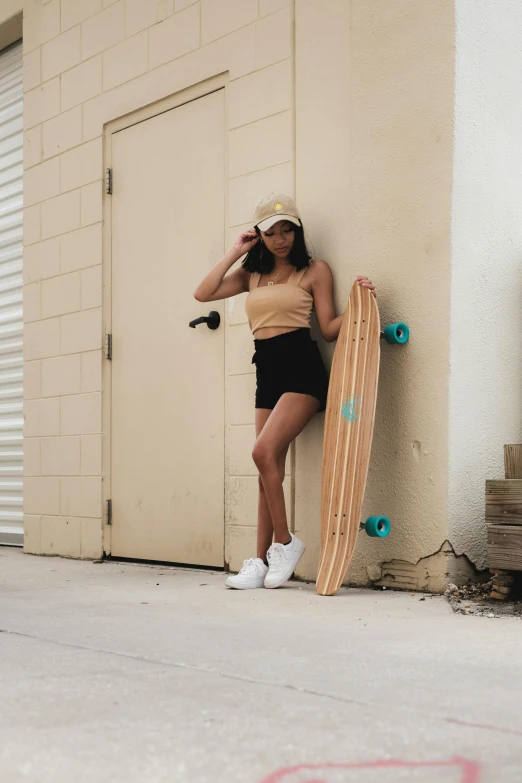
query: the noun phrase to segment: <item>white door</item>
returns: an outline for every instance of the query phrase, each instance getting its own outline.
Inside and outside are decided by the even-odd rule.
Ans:
[[[111,386],[111,484],[112,516],[111,553],[117,556],[222,567],[224,563],[224,325],[213,331],[204,324],[191,329],[188,322],[215,309],[223,316],[223,303],[199,304],[192,296],[199,281],[224,253],[225,120],[224,91],[220,90],[113,134],[111,155],[113,175],[111,277],[113,356]]]

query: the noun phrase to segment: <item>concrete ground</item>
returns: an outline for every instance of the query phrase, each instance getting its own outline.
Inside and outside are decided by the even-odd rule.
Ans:
[[[519,618],[501,619],[453,614],[445,598],[387,591],[343,590],[334,598],[317,597],[313,586],[294,582],[278,590],[226,591],[223,574],[116,562],[95,563],[24,555],[20,550],[0,548],[0,741],[0,783],[114,783],[519,783],[522,779],[522,623]]]

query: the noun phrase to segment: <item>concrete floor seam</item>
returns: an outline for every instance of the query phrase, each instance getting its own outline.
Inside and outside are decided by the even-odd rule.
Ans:
[[[235,681],[244,682],[249,684],[265,686],[276,688],[283,688],[308,695],[330,699],[338,702],[360,706],[381,709],[378,705],[357,700],[340,697],[331,694],[315,691],[286,683],[281,683],[235,675],[215,669],[203,667],[185,663],[145,657],[124,652],[99,648],[51,639],[4,628],[1,632],[52,644],[66,648],[78,649],[84,651],[117,656],[141,662],[215,675]]]
[[[495,726],[476,723],[471,723],[447,716],[441,716],[422,711],[398,707],[394,705],[381,705],[371,702],[365,702],[293,685],[288,683],[280,683],[232,674],[209,668],[183,663],[151,658],[118,651],[86,646],[47,638],[7,629],[0,629],[1,632],[52,644],[62,647],[126,658],[134,661],[214,675],[234,681],[274,688],[282,688],[313,697],[325,698],[339,703],[353,705],[375,710],[392,709],[397,712],[425,718],[466,728],[473,728],[489,732],[520,735],[519,731]]]

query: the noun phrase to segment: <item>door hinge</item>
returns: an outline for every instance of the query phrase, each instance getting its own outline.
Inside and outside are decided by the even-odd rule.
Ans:
[[[110,499],[106,500],[106,524],[111,526],[112,522],[112,501],[113,500]]]
[[[105,358],[108,360],[112,360],[112,334],[106,334],[105,337]]]
[[[107,168],[106,171],[106,193],[110,195],[113,191],[112,170],[111,168]]]

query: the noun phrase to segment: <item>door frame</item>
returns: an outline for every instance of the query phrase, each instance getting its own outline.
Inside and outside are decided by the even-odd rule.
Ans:
[[[111,555],[111,526],[107,520],[107,502],[111,497],[111,449],[112,427],[111,407],[112,389],[112,372],[111,361],[106,358],[105,336],[112,333],[112,197],[107,191],[107,170],[112,168],[112,135],[120,131],[223,89],[225,90],[224,135],[226,140],[228,135],[228,72],[205,80],[108,122],[103,127],[103,175],[104,186],[102,210],[103,221],[102,228],[102,273],[103,287],[102,310],[103,346],[102,359],[102,489],[103,511],[102,527],[103,535],[103,554]],[[225,143],[224,190],[224,236],[227,237],[228,213],[228,189],[227,184],[228,162],[228,143]]]

